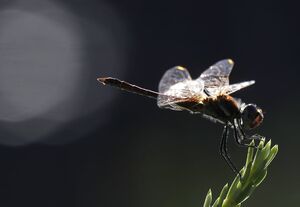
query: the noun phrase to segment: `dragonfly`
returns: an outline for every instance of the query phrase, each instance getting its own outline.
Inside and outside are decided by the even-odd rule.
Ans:
[[[224,125],[219,148],[220,153],[232,171],[240,175],[235,164],[232,161],[228,153],[227,146],[227,142],[230,130],[233,130],[233,136],[237,144],[243,146],[251,146],[248,140],[257,139],[262,139],[262,136],[257,134],[250,136],[244,132],[256,128],[262,123],[264,116],[262,109],[255,104],[251,103],[246,104],[241,99],[230,96],[235,92],[254,84],[254,80],[237,83],[233,84],[229,84],[229,77],[233,68],[234,64],[233,60],[229,59],[225,59],[215,63],[207,69],[196,79],[192,79],[187,69],[181,66],[175,66],[166,71],[159,82],[158,92],[143,88],[115,78],[109,77],[102,77],[97,79],[101,84],[108,85],[130,92],[158,100],[156,101],[159,108],[175,110],[176,111],[187,111],[193,114],[199,114],[203,117],[215,123],[219,123]]]

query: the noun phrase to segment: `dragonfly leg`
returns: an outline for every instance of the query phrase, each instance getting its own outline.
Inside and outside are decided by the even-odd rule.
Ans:
[[[243,129],[242,128],[241,123],[237,121],[238,125],[239,132],[240,132],[244,139],[251,140],[257,140],[261,141],[264,137],[258,134],[256,134],[249,136],[251,135],[246,135]]]
[[[247,138],[249,139],[253,140],[251,139],[262,141],[260,140],[264,139],[264,136],[257,134],[255,134],[250,137]]]
[[[251,147],[256,148],[258,147],[254,145],[254,146],[244,142],[246,138],[248,141],[249,139],[245,137],[249,137],[243,132],[243,130],[238,127],[240,126],[236,126],[236,123],[234,123],[233,126],[234,136],[237,144],[244,147]]]
[[[222,135],[220,146],[220,153],[223,158],[234,173],[238,174],[241,180],[241,175],[234,164],[231,160],[228,153],[227,148],[227,143],[229,132],[229,126],[227,125],[225,125],[224,128]]]

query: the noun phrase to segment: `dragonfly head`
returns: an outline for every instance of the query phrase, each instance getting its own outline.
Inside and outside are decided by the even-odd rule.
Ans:
[[[241,108],[241,124],[244,129],[248,130],[253,129],[260,125],[262,123],[264,116],[262,110],[254,104],[248,104]]]

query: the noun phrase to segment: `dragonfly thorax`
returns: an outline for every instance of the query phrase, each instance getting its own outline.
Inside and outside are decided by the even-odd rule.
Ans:
[[[203,113],[205,114],[221,121],[224,123],[229,123],[227,122],[233,123],[234,119],[240,116],[239,108],[239,104],[234,100],[234,98],[228,95],[219,95],[219,96],[212,98],[208,98],[203,101],[204,107]]]

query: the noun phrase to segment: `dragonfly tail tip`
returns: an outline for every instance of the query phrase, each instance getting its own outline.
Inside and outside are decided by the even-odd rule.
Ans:
[[[106,78],[97,78],[97,82],[98,81],[104,85],[105,85]]]

